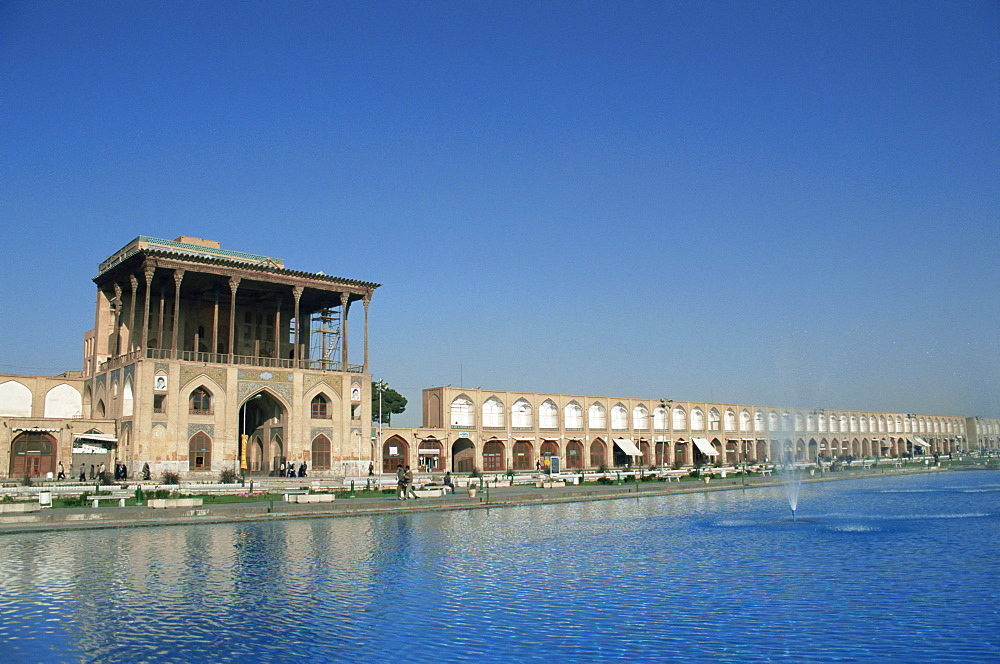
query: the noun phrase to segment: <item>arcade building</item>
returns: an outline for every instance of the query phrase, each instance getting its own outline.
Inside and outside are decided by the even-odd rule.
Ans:
[[[309,476],[366,475],[369,466],[391,474],[399,463],[432,472],[516,472],[539,468],[593,470],[627,466],[681,466],[761,462],[791,457],[797,460],[898,457],[969,452],[1000,447],[1000,419],[959,416],[769,406],[437,387],[423,390],[421,428],[372,427],[367,311],[378,284],[289,269],[278,258],[223,249],[218,242],[183,236],[172,241],[140,236],[102,262],[93,280],[97,287],[94,326],[84,337],[83,369],[52,377],[0,374],[0,477],[79,478],[81,471],[124,464],[133,478],[146,463],[155,479],[168,470],[187,480],[215,481],[226,468],[258,476],[274,475],[287,464],[307,464]],[[362,361],[349,354],[348,339],[363,340]],[[349,337],[349,322],[364,327]]]

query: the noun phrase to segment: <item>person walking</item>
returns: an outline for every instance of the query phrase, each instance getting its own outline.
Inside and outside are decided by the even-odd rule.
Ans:
[[[397,468],[396,474],[397,478],[397,500],[406,500],[406,487],[405,472],[401,463]]]
[[[406,488],[404,494],[408,500],[411,494],[415,500],[420,498],[415,494],[414,484],[414,475],[408,464],[405,468],[404,477]]]

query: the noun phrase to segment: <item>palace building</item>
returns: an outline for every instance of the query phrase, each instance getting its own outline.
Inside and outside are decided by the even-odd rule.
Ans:
[[[0,376],[0,413],[5,425],[0,448],[10,460],[7,476],[53,472],[60,462],[73,472],[96,457],[84,450],[101,447],[108,458],[125,463],[133,473],[146,462],[154,475],[170,470],[189,478],[215,478],[225,466],[267,474],[289,462],[306,462],[314,471],[344,471],[341,460],[370,456],[371,380],[368,368],[368,306],[378,284],[286,269],[281,259],[222,249],[219,243],[185,236],[172,241],[140,236],[102,262],[94,279],[97,289],[94,327],[84,337],[83,371],[54,378]],[[347,325],[356,302],[364,309],[364,361],[350,363]]]
[[[802,408],[436,387],[423,390],[423,423],[419,428],[372,427],[372,388],[368,348],[368,308],[378,284],[289,269],[278,258],[223,249],[218,242],[184,236],[172,241],[140,236],[101,263],[93,280],[97,287],[94,326],[84,337],[83,369],[51,377],[0,374],[0,476],[77,477],[92,466],[125,464],[133,477],[147,463],[155,479],[168,470],[187,480],[216,480],[225,469],[270,476],[289,463],[306,464],[312,477],[367,473],[369,462],[382,472],[393,472],[399,463],[434,471],[517,471],[537,468],[597,469],[639,464],[680,466],[780,459],[857,458],[957,452],[998,447],[1000,420],[965,416]],[[348,324],[363,315],[363,362],[348,356]]]

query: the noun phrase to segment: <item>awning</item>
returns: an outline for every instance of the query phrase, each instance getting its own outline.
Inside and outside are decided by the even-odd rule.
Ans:
[[[13,427],[12,430],[17,431],[37,433],[42,432],[48,433],[61,431],[61,428],[27,427]]]
[[[512,435],[513,440],[518,441],[534,441],[534,437],[527,437]]]
[[[89,433],[82,434],[74,434],[73,437],[75,441],[82,440],[117,443],[118,441],[117,437],[111,434]]]
[[[710,456],[715,456],[719,454],[710,444],[707,439],[701,438],[693,438],[694,443],[703,454]]]
[[[923,439],[918,437],[914,437],[912,441],[911,441],[915,446],[922,447],[926,449],[931,446]]]
[[[627,455],[632,456],[642,456],[642,452],[638,449],[631,439],[620,438],[614,439],[614,443]]]

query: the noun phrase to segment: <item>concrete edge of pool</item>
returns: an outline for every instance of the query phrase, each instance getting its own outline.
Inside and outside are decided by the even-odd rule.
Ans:
[[[309,503],[305,504],[265,501],[250,503],[209,504],[192,508],[153,509],[148,507],[116,507],[46,509],[29,513],[0,515],[0,534],[111,528],[230,523],[279,519],[321,518],[437,511],[471,510],[601,500],[623,499],[705,492],[727,491],[780,486],[781,477],[737,479],[713,479],[710,483],[694,482],[569,486],[547,489],[526,485],[490,488],[489,492],[481,491],[473,499],[463,492],[454,495],[400,501],[392,497],[340,499],[327,503]],[[937,469],[932,467],[843,472],[804,478],[807,483],[838,481],[888,476],[989,469],[985,467]]]

